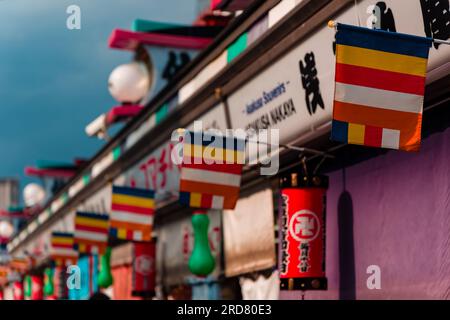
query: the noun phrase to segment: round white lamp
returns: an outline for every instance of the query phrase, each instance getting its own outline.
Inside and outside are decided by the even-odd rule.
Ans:
[[[151,84],[150,81],[149,72],[147,68],[143,63],[137,62],[130,63],[121,65],[115,68],[110,75],[108,83],[109,91],[114,98],[121,103],[138,103],[144,98],[150,89]]]
[[[14,232],[14,228],[12,224],[8,221],[0,221],[0,237],[9,239],[12,235]]]
[[[44,190],[43,187],[35,183],[30,183],[24,188],[23,193],[24,201],[26,206],[28,207],[32,207],[38,204],[42,204],[45,199],[46,195]]]

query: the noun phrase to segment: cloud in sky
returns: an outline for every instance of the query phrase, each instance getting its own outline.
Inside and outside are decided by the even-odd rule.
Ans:
[[[70,161],[76,157],[91,157],[101,146],[101,142],[87,137],[84,133],[84,126],[116,103],[109,94],[107,87],[107,79],[113,68],[132,59],[132,53],[108,49],[107,40],[113,28],[130,28],[133,20],[137,18],[170,22],[191,23],[197,14],[197,0],[57,0],[0,0],[0,118],[0,177],[9,176],[21,178],[22,188],[30,179],[23,177],[23,168],[27,165],[32,165],[39,159],[47,160]],[[82,30],[67,30],[66,25],[66,8],[73,3],[81,7]]]

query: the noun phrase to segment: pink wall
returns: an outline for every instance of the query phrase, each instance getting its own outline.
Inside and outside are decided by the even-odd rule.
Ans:
[[[393,151],[345,169],[346,187],[344,187],[344,169],[330,173],[330,186],[327,202],[327,275],[329,282],[329,290],[325,292],[307,292],[305,299],[339,299],[340,289],[345,283],[349,289],[342,293],[345,298],[352,298],[352,291],[357,299],[448,299],[450,295],[450,128],[442,133],[435,134],[425,140],[419,153],[409,153]],[[381,290],[368,290],[366,283],[367,279],[366,268],[370,265],[378,265],[381,269]],[[299,299],[301,295],[297,292],[281,292],[281,299]],[[349,191],[347,195],[342,197],[339,210],[339,200],[345,190]],[[351,215],[353,211],[353,242],[352,238]],[[354,264],[352,264],[352,242],[354,246]],[[353,282],[355,290],[351,290]]]

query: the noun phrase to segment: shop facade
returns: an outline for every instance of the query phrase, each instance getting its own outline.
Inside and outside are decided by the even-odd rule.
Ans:
[[[155,190],[157,206],[154,224],[155,258],[155,295],[159,298],[220,299],[257,298],[278,299],[367,299],[448,298],[447,289],[450,279],[447,237],[450,233],[448,214],[448,176],[450,172],[447,160],[450,119],[445,107],[449,105],[450,84],[450,47],[443,45],[432,47],[429,59],[421,152],[413,154],[395,151],[385,151],[337,144],[329,141],[334,90],[335,32],[326,26],[328,20],[429,37],[437,29],[429,22],[449,19],[428,7],[430,1],[391,0],[384,1],[364,0],[359,2],[340,0],[284,0],[280,1],[257,1],[239,16],[213,44],[197,56],[182,73],[150,101],[141,115],[133,120],[93,158],[85,170],[77,175],[9,245],[8,249],[13,256],[39,250],[43,262],[48,258],[49,234],[56,229],[60,231],[73,229],[73,216],[76,210],[104,213],[109,211],[111,184]],[[270,150],[280,158],[273,175],[261,175],[259,165],[244,166],[240,198],[234,210],[211,210],[208,237],[216,267],[208,277],[201,279],[190,274],[187,264],[193,245],[192,210],[181,206],[177,202],[180,168],[170,160],[175,143],[169,139],[173,130],[179,128],[194,129],[194,121],[202,121],[203,129],[277,129],[282,147]],[[279,291],[278,284],[280,257],[279,180],[283,175],[301,170],[300,156],[305,156],[307,171],[329,175],[326,208],[326,272],[329,287],[326,291]],[[122,244],[113,248],[112,269],[117,278],[132,277],[133,251]],[[121,281],[115,290],[117,297],[128,298],[130,281]],[[380,271],[382,289],[372,288],[367,282],[372,273]],[[311,148],[325,153],[333,158],[286,148],[285,145]]]

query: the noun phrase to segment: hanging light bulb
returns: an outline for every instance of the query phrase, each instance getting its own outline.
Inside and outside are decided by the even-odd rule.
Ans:
[[[39,185],[35,183],[30,183],[24,188],[23,193],[24,201],[26,206],[28,207],[32,207],[38,204],[41,204],[45,200],[46,194],[43,188]]]
[[[146,95],[150,89],[150,80],[148,68],[143,63],[137,62],[130,63],[121,65],[115,68],[110,75],[108,85],[110,93],[115,99],[121,103],[139,103]]]
[[[9,239],[12,235],[14,232],[14,228],[12,224],[8,221],[0,221],[0,238],[4,238]]]

